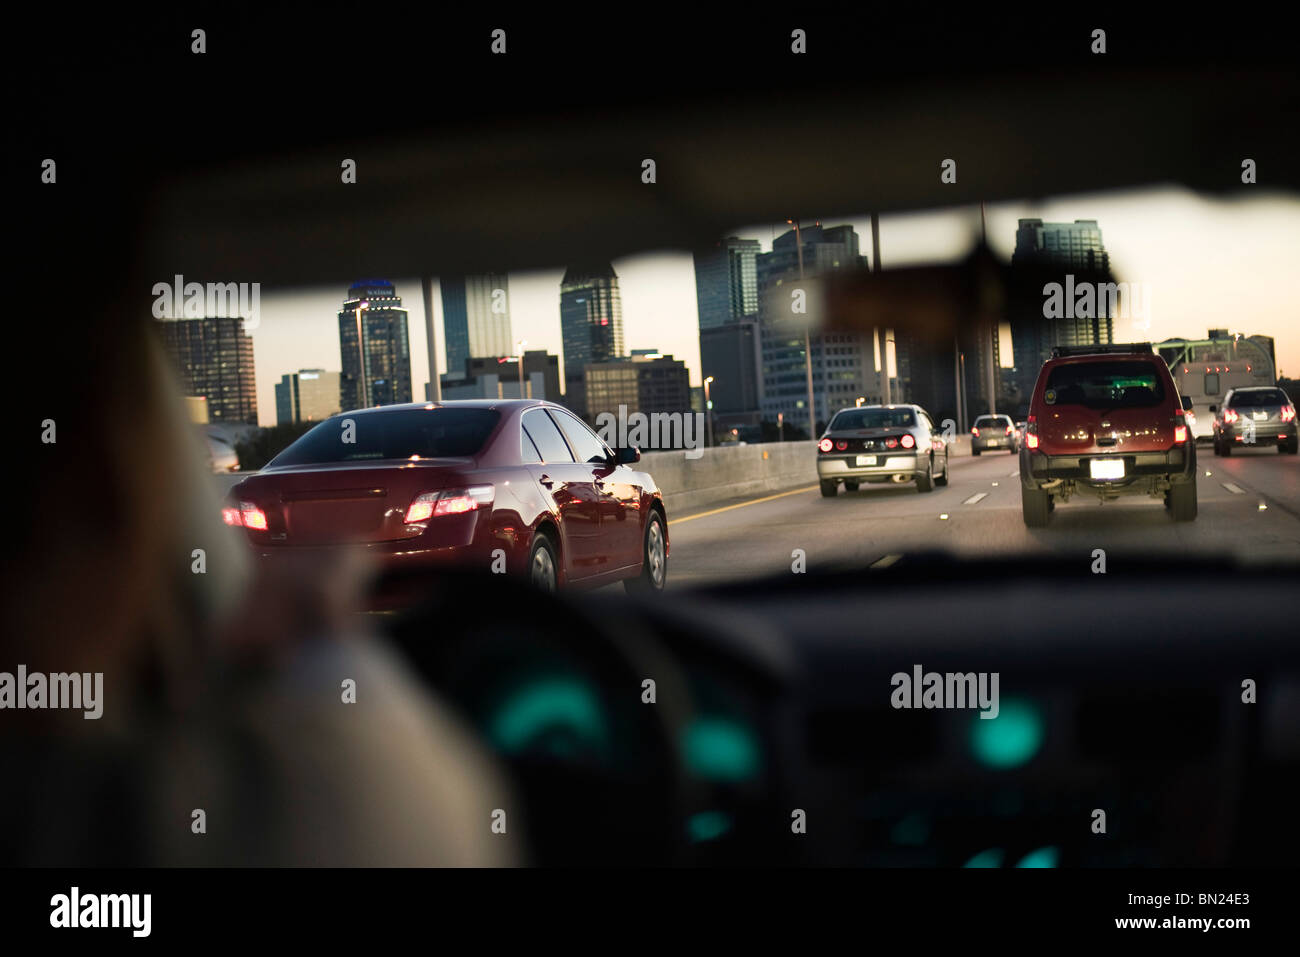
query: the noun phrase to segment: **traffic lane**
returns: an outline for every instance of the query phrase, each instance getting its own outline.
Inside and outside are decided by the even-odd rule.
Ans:
[[[864,567],[893,555],[940,548],[973,559],[990,554],[1076,555],[1089,562],[1094,549],[1196,556],[1229,555],[1245,561],[1300,560],[1300,502],[1293,465],[1257,467],[1257,479],[1244,456],[1226,481],[1241,477],[1241,494],[1225,488],[1220,463],[1235,461],[1200,457],[1198,472],[1199,517],[1192,523],[1174,523],[1159,500],[1135,496],[1104,503],[1084,493],[1057,507],[1047,529],[1026,529],[1021,518],[1018,458],[1003,454],[951,460],[950,484],[923,495],[912,486],[862,486],[859,491],[824,500],[815,489],[672,524],[669,588],[737,580],[844,566]],[[1256,486],[1273,494],[1253,493]]]
[[[914,485],[863,485],[855,492],[842,491],[833,499],[822,498],[815,485],[778,498],[758,501],[754,504],[670,520],[671,553],[669,571],[669,587],[712,581],[734,581],[791,571],[795,566],[810,569],[845,562],[859,565],[881,556],[881,549],[907,535],[908,527],[919,528],[938,512],[955,510],[972,491],[1015,483],[1010,474],[1019,466],[1016,456],[1002,455],[951,458],[949,466],[949,486],[938,486],[930,493],[920,494]]]
[[[1215,457],[1209,449],[1198,453],[1201,470],[1214,472],[1221,478],[1221,482],[1235,485],[1246,493],[1260,496],[1269,504],[1300,515],[1300,455],[1283,454],[1272,448],[1236,449],[1231,457]]]

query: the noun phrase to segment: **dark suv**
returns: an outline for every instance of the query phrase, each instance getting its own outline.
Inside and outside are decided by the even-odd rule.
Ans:
[[[1213,422],[1213,438],[1215,455],[1230,456],[1235,448],[1276,446],[1279,452],[1297,454],[1297,428],[1295,407],[1285,392],[1277,387],[1247,387],[1230,390]]]
[[[1128,494],[1160,496],[1176,521],[1192,521],[1197,515],[1195,443],[1191,441],[1181,398],[1166,363],[1145,343],[1057,348],[1041,370],[1034,391],[1020,453],[1023,520],[1028,527],[1045,527],[1056,500],[1066,501],[1076,492],[1094,493],[1103,501]]]

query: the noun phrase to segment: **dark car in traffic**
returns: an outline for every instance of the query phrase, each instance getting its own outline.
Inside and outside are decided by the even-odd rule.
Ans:
[[[240,527],[257,555],[270,561],[306,549],[358,549],[375,558],[384,572],[415,571],[448,564],[525,576],[544,590],[624,582],[629,591],[663,589],[666,579],[668,552],[667,518],[660,492],[650,475],[633,467],[641,459],[637,449],[611,450],[597,434],[569,411],[541,400],[474,400],[388,406],[341,413],[318,424],[273,459],[263,470],[234,485],[222,513],[226,524]]]
[[[1165,362],[1145,343],[1056,348],[1038,374],[1020,454],[1022,512],[1026,527],[1045,527],[1057,501],[1067,501],[1075,493],[1094,494],[1103,502],[1125,495],[1159,496],[1176,521],[1191,521],[1197,514],[1195,442],[1191,440],[1181,396]]]
[[[1214,451],[1218,456],[1230,456],[1234,449],[1254,447],[1276,447],[1280,453],[1296,454],[1298,445],[1296,410],[1288,395],[1279,387],[1244,387],[1231,390],[1217,410],[1212,426]]]

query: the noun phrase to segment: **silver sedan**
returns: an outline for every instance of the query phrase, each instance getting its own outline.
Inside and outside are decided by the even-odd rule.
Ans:
[[[930,492],[934,486],[948,484],[948,444],[925,410],[915,405],[876,405],[842,409],[834,416],[818,444],[817,466],[821,493],[824,497],[835,497],[841,484],[849,491],[856,491],[862,482],[902,484],[914,481],[919,493]]]

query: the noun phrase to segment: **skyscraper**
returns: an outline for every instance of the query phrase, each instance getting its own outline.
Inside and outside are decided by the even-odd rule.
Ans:
[[[440,277],[447,369],[451,372],[463,371],[467,359],[496,357],[514,354],[509,306],[509,284],[507,274],[490,273],[478,275]]]
[[[560,306],[563,358],[567,400],[576,401],[577,395],[569,396],[570,389],[581,391],[583,371],[587,364],[609,361],[624,355],[621,296],[617,276],[611,264],[587,267],[569,267],[562,278]]]
[[[352,285],[338,317],[342,374],[340,381],[340,409],[347,410],[412,401],[408,316],[392,284],[385,280],[363,280]]]
[[[258,424],[254,363],[253,340],[244,330],[244,320],[239,317],[211,317],[191,319],[165,319],[158,322],[164,347],[180,380],[185,396],[205,397],[210,422]]]
[[[1054,346],[1104,344],[1113,342],[1114,322],[1107,299],[1098,296],[1096,315],[1048,318],[1044,314],[1044,285],[1054,282],[1064,285],[1068,275],[1072,285],[1110,283],[1112,279],[1108,257],[1097,220],[1077,220],[1072,223],[1044,223],[1040,218],[1020,219],[1012,261],[1012,286],[1008,314],[1013,348],[1013,369],[1001,371],[1009,399],[1019,407],[1026,407],[1040,368]]]
[[[805,430],[808,422],[804,321],[822,318],[794,315],[789,310],[789,292],[797,287],[800,274],[796,231],[792,229],[774,239],[772,252],[758,255],[757,265],[762,364],[762,418],[774,423],[782,412],[786,424]],[[876,351],[870,336],[855,333],[815,334],[810,337],[816,421],[824,424],[837,409],[853,405],[858,396],[877,402],[881,392],[875,367]],[[844,269],[866,269],[867,259],[859,254],[858,234],[848,225],[829,228],[816,225],[798,230],[803,244],[803,273],[808,278]]]
[[[730,237],[694,254],[694,264],[700,329],[704,330],[747,319],[756,318],[758,310],[757,256],[761,253],[758,240]]]

